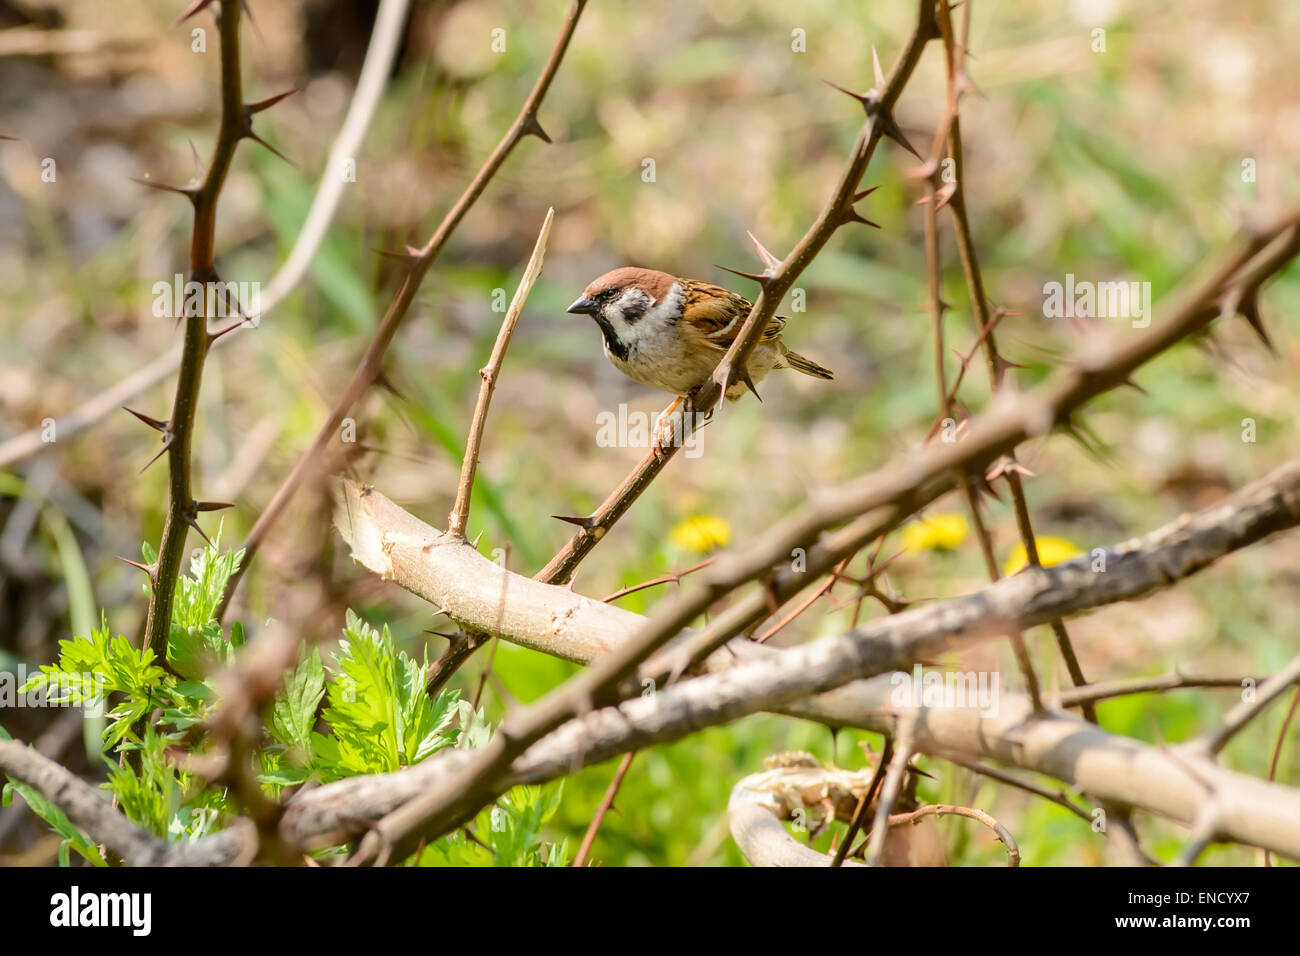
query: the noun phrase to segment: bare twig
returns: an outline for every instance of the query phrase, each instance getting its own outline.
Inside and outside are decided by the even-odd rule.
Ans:
[[[1219,804],[1212,799],[1202,805],[1193,822],[1189,839],[1172,865],[1180,867],[1192,866],[1213,841],[1219,838],[1222,829]]]
[[[448,518],[448,534],[464,538],[479,453],[491,399],[505,354],[526,301],[541,271],[554,216],[554,208],[548,211],[530,258],[503,321],[488,362],[480,371],[482,381],[470,425],[455,502]]]
[[[988,766],[958,754],[940,754],[944,759],[965,769],[1040,797],[1066,809],[1084,821],[1091,824],[1093,818],[1087,811],[1076,804],[1061,790],[1051,790],[1033,781],[997,768]]]
[[[666,583],[680,583],[682,578],[712,563],[713,558],[708,558],[678,572],[672,572],[641,583],[622,588],[601,599],[603,603],[611,603],[621,598],[640,591]]]
[[[1232,708],[1215,731],[1192,745],[1198,751],[1209,757],[1216,756],[1236,734],[1242,730],[1288,688],[1300,680],[1300,655],[1290,661],[1283,669],[1259,685],[1252,700],[1244,700]]]
[[[1235,677],[1190,676],[1177,673],[1153,677],[1090,683],[1083,687],[1060,692],[1060,705],[1064,707],[1074,707],[1086,702],[1096,702],[1117,697],[1145,693],[1155,693],[1186,688],[1243,688],[1248,678]]]
[[[587,830],[577,853],[572,862],[572,867],[581,867],[585,864],[592,845],[604,819],[613,805],[614,800],[635,756],[635,751],[629,751],[623,757]]]
[[[830,865],[835,868],[842,866],[872,805],[879,790],[887,769],[891,764],[894,752],[893,736],[887,736],[876,764],[870,784],[861,797],[842,840],[837,848]]]
[[[1008,830],[987,812],[975,808],[943,804],[922,806],[911,812],[891,815],[886,823],[889,828],[903,824],[915,825],[923,819],[930,816],[941,817],[945,815],[957,816],[974,820],[991,830],[1007,851],[1008,867],[1018,867],[1020,862],[1020,853],[1015,840]]]
[[[891,810],[899,795],[913,755],[913,740],[916,718],[914,712],[906,712],[901,716],[895,739],[895,746],[892,759],[888,765],[878,801],[871,831],[868,836],[868,849],[865,861],[869,867],[880,865],[888,833]],[[847,838],[843,847],[848,845]]]
[[[809,608],[824,596],[829,593],[849,562],[846,558],[828,575],[823,583],[780,619],[754,638],[755,643],[764,644],[772,637],[790,624]]]
[[[1300,687],[1293,695],[1291,704],[1281,726],[1271,759],[1267,778],[1270,782],[1275,780],[1282,749],[1286,738],[1287,732],[1300,706]],[[1265,866],[1272,866],[1271,852],[1266,850],[1264,856]]]

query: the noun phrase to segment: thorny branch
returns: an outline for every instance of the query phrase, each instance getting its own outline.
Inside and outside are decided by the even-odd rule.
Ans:
[[[950,447],[923,448],[897,464],[829,493],[771,529],[743,553],[732,553],[702,572],[638,631],[567,684],[538,703],[507,717],[497,737],[478,753],[455,783],[448,781],[387,814],[363,840],[358,859],[376,862],[403,854],[421,835],[436,834],[468,817],[499,791],[494,783],[529,745],[609,696],[656,650],[677,634],[716,599],[781,563],[793,547],[805,547],[808,561],[803,573],[784,572],[769,583],[769,591],[793,592],[896,525],[907,515],[951,488],[956,469],[982,468],[1026,439],[1065,421],[1090,398],[1126,383],[1138,367],[1215,319],[1224,300],[1241,301],[1295,255],[1300,243],[1294,210],[1268,228],[1253,232],[1219,262],[1197,289],[1178,298],[1169,318],[1145,334],[1100,356],[1088,357],[1013,404],[1003,403],[974,421],[963,440]],[[735,629],[714,634],[718,646],[766,607],[766,594],[740,599],[723,615]],[[829,528],[850,518],[850,524],[829,535]]]
[[[1003,385],[1005,372],[1011,364],[999,353],[994,327],[998,317],[990,310],[965,203],[964,172],[959,104],[962,96],[972,87],[965,72],[965,53],[968,43],[971,12],[969,3],[963,11],[962,37],[960,43],[955,38],[949,1],[939,2],[939,21],[946,53],[950,118],[946,141],[953,179],[947,204],[952,211],[958,251],[967,283],[971,304],[988,370],[990,387],[996,397]],[[1012,452],[1000,471],[1008,482],[1019,534],[1029,564],[1036,566],[1041,563],[1021,478],[1021,471]],[[1087,683],[1063,621],[1055,620],[1050,626],[1072,682],[1077,687]],[[1089,700],[1082,704],[1084,717],[1095,724],[1097,712]],[[991,579],[996,580],[999,575],[997,564],[986,562]],[[1017,636],[1017,655],[1023,655],[1023,639]],[[1037,687],[1035,682],[1030,684],[1031,692],[1037,700]],[[978,509],[972,498],[972,510]],[[1024,656],[1022,670],[1028,660]]]
[[[215,305],[209,293],[199,314],[186,315],[183,351],[172,413],[165,423],[135,413],[143,421],[162,433],[166,447],[169,470],[168,501],[157,561],[146,569],[151,585],[144,640],[159,662],[166,662],[175,587],[185,550],[188,531],[192,528],[202,534],[197,521],[199,513],[229,506],[223,503],[197,501],[191,489],[191,444],[204,362],[212,342],[241,323],[216,331],[209,329],[207,310]],[[244,104],[240,68],[240,3],[227,3],[220,5],[221,117],[217,143],[200,184],[172,190],[188,196],[194,208],[190,255],[190,278],[208,290],[218,278],[215,268],[214,235],[218,200],[239,141],[257,137],[252,128],[252,115],[274,103],[277,98],[255,104]],[[205,3],[192,6],[187,17],[209,4]]]
[[[909,666],[962,642],[991,639],[1010,626],[1028,627],[1104,604],[1135,599],[1190,575],[1228,552],[1300,523],[1300,463],[1291,463],[1194,517],[1181,519],[1137,541],[1117,546],[1106,553],[1106,574],[1092,572],[1091,557],[1047,568],[1032,568],[967,597],[924,605],[872,622],[853,634],[779,652],[739,642],[709,661],[716,673],[661,690],[649,705],[634,699],[577,719],[545,738],[556,774],[568,773],[575,759],[585,765],[763,709],[774,709],[836,725],[879,728],[876,715],[890,708],[888,684],[865,706],[849,688],[824,693],[851,680]],[[474,551],[438,543],[442,535],[408,517],[401,533],[384,530],[400,511],[376,493],[354,494],[338,514],[356,524],[342,529],[346,538],[365,547],[356,555],[363,563],[408,587],[417,581],[454,593],[493,564]],[[639,636],[645,619],[578,596],[566,588],[545,586],[516,577],[510,606],[504,610],[505,627],[534,648],[546,644],[551,621],[581,619],[588,628],[598,608],[606,630],[581,637],[572,630],[559,635],[567,647],[623,644]],[[1078,783],[1079,766],[1064,751],[1047,748],[1030,759],[1017,743],[1025,715],[1003,716],[975,730],[980,717],[975,712],[954,722],[953,734],[917,743],[917,750],[947,749],[1009,762]],[[1186,819],[1173,805],[1151,797],[1169,783],[1088,776],[1086,789],[1112,799]],[[445,771],[414,769],[409,784],[384,788],[384,806],[419,805],[433,775],[446,786],[464,782],[470,756],[456,756]],[[1042,719],[1043,735],[1058,747],[1067,735],[1078,733],[1063,715],[1049,714]],[[477,800],[488,802],[519,778],[510,775],[479,792]],[[949,720],[942,712],[930,712],[918,735],[935,734],[935,720]],[[1272,843],[1266,828],[1251,823],[1249,842]],[[1189,792],[1201,793],[1199,777],[1180,793],[1176,807],[1185,808]],[[1175,764],[1163,758],[1151,764],[1150,771],[1165,776]],[[519,635],[518,628],[536,619],[537,633]],[[1117,739],[1098,731],[1080,742]],[[484,605],[474,601],[459,608],[462,614]],[[1300,850],[1300,832],[1285,836]],[[439,569],[435,576],[419,570],[426,565]],[[489,619],[477,617],[464,623],[487,624]],[[1131,777],[1132,767],[1114,777]],[[388,563],[375,567],[376,555]]]
[[[432,789],[378,822],[359,848],[357,861],[382,860],[409,849],[417,832],[441,832],[448,821],[460,820],[477,799],[475,791],[489,786],[527,746],[571,717],[612,693],[647,658],[677,630],[648,632],[643,638],[626,642],[559,690],[523,711],[507,716],[496,737],[476,754],[460,785]],[[712,376],[677,413],[685,416],[687,404],[696,412],[710,410],[733,382],[743,380],[752,387],[744,370],[751,352],[786,291],[840,225],[861,219],[853,204],[862,197],[857,188],[879,140],[887,134],[902,138],[892,118],[893,107],[929,39],[936,35],[932,0],[918,0],[917,25],[885,88],[856,96],[868,117],[834,193],[807,234],[781,264],[755,241],[766,270],[754,277],[762,288],[740,332]],[[580,534],[538,575],[546,581],[562,582],[608,528],[588,518]],[[661,467],[648,464],[646,469],[628,478],[629,495],[610,503],[607,522],[611,523],[628,508]]]
[[[765,708],[826,723],[892,732],[901,710],[888,677],[865,681],[856,678],[907,667],[957,644],[996,638],[1010,623],[1023,627],[1106,604],[1135,599],[1184,579],[1222,556],[1300,522],[1300,463],[1289,464],[1205,511],[1107,551],[1107,573],[1094,573],[1088,559],[1023,572],[965,597],[928,604],[872,622],[855,633],[784,651],[741,642],[709,662],[714,672],[564,723],[512,760],[505,775],[472,797],[485,803],[517,783],[546,781],[632,750],[675,739]],[[913,745],[920,752],[989,759],[1057,777],[1096,797],[1190,822],[1210,796],[1222,803],[1216,833],[1300,857],[1300,794],[1219,768],[1193,752],[1182,758],[1054,712],[1037,713],[1004,693],[998,715],[984,716],[975,708],[921,709]],[[280,825],[284,841],[301,849],[342,841],[434,789],[461,784],[476,755],[468,751],[444,751],[400,773],[352,778],[299,794],[288,806]],[[535,620],[539,635],[514,635],[541,649],[555,610],[595,633],[562,635],[569,647],[615,646],[634,637],[642,619],[637,615],[516,576],[504,620],[511,629]],[[438,567],[452,590],[494,563],[426,526],[428,537],[382,532],[373,524],[357,531],[375,554],[389,554],[393,562],[384,571],[406,585],[420,552]],[[30,767],[0,747],[0,768],[30,783]],[[293,656],[248,662],[246,676],[278,672]],[[480,624],[492,623],[485,605],[468,603],[457,608]],[[371,492],[354,516],[372,523]],[[268,643],[293,651],[297,645],[287,639]]]
[[[478,752],[457,784],[433,788],[383,818],[363,840],[357,859],[374,862],[408,850],[423,835],[441,832],[475,812],[515,756],[563,722],[611,696],[635,669],[720,597],[783,562],[793,546],[807,549],[807,569],[795,574],[802,587],[810,575],[820,575],[896,525],[902,518],[951,488],[953,470],[965,466],[981,468],[1022,441],[1067,420],[1086,401],[1127,381],[1134,369],[1212,320],[1218,313],[1217,302],[1231,290],[1252,290],[1293,256],[1300,245],[1293,212],[1273,227],[1250,237],[1161,325],[1111,354],[1070,369],[1036,391],[1037,403],[1028,397],[1012,406],[1003,405],[970,430],[965,440],[949,448],[923,449],[881,475],[859,480],[844,493],[830,493],[772,529],[744,553],[731,553],[693,579],[632,637],[561,688],[530,707],[507,716],[496,739]],[[724,616],[756,615],[766,606],[766,594],[748,596],[760,602],[758,612],[739,600]],[[768,582],[768,594],[783,583],[791,590],[790,571]],[[833,525],[860,515],[833,535],[824,533]],[[866,142],[875,134],[864,130]]]
[[[356,89],[341,128],[332,145],[313,202],[291,250],[262,293],[260,319],[277,307],[302,279],[324,237],[343,194],[345,182],[337,173],[344,159],[358,155],[367,128],[387,83],[405,24],[409,0],[382,0]],[[183,346],[178,346],[56,419],[59,436],[64,440],[90,427],[129,400],[166,379],[181,366]],[[42,428],[34,428],[0,443],[0,468],[11,466],[52,447],[42,439]],[[238,339],[241,329],[235,329],[210,344],[214,349]]]
[[[642,627],[562,688],[524,710],[508,715],[494,741],[472,755],[455,780],[447,779],[385,815],[363,839],[357,860],[375,862],[398,858],[422,837],[439,833],[465,819],[500,792],[499,783],[516,757],[569,719],[604,701],[635,673],[637,666],[684,628],[714,600],[780,563],[793,546],[807,548],[807,576],[821,574],[951,487],[955,469],[984,466],[1025,439],[1062,422],[1091,398],[1126,382],[1136,368],[1216,318],[1221,298],[1253,289],[1293,257],[1300,245],[1293,212],[1271,227],[1251,235],[1219,263],[1198,289],[1180,298],[1169,319],[1134,341],[1071,368],[1010,406],[1005,403],[975,420],[963,441],[949,448],[925,448],[894,466],[825,494],[790,519],[777,525],[743,553],[731,553],[701,573]],[[723,616],[741,622],[766,607],[764,594],[739,600]],[[782,572],[770,587],[799,590],[809,577]],[[833,525],[859,515],[835,533],[826,533]]]
[[[747,380],[747,360],[787,291],[842,225],[867,222],[853,207],[872,190],[857,190],[881,139],[887,136],[903,142],[892,113],[929,40],[937,36],[932,0],[918,0],[916,25],[887,80],[878,73],[876,87],[864,94],[848,93],[860,102],[868,115],[834,191],[810,229],[782,262],[754,241],[765,267],[763,273],[738,273],[759,282],[760,291],[742,328],[710,379],[698,390],[691,404],[694,412],[703,413],[714,407],[730,384]],[[570,580],[577,566],[642,494],[676,452],[676,444],[648,454],[582,525],[573,537],[537,576],[537,580],[563,584]],[[676,413],[679,417],[689,414],[684,404]]]
[[[940,405],[940,416],[946,421],[953,421],[953,398],[956,394],[957,386],[949,393],[945,377],[944,315],[948,307],[941,297],[942,272],[939,257],[938,216],[940,207],[949,201],[960,184],[955,181],[940,186],[939,159],[950,140],[957,123],[961,91],[958,87],[958,76],[963,75],[964,50],[954,42],[949,0],[938,0],[938,23],[944,49],[947,79],[947,97],[945,113],[936,131],[933,148],[928,162],[916,172],[928,182],[928,194],[918,201],[924,206],[926,263],[928,298],[933,327],[936,379]],[[994,582],[1001,576],[990,535],[980,509],[979,490],[966,471],[959,470],[954,476],[967,506],[988,577]],[[1032,701],[1037,706],[1041,706],[1041,695],[1038,681],[1023,634],[1012,630],[1008,635],[1014,655]],[[982,339],[986,349],[993,341],[992,327]],[[965,12],[969,23],[969,5]]]
[[[529,135],[550,142],[538,118],[538,111],[561,64],[587,0],[573,1],[560,35],[538,79],[517,116],[486,161],[423,247],[409,249],[404,260],[408,271],[348,383],[310,445],[286,477],[254,525],[244,543],[245,558],[237,574],[231,577],[217,618],[223,617],[239,584],[267,535],[301,486],[316,469],[346,414],[379,378],[387,350],[407,314],[422,281],[461,221],[485,190],[517,145]]]
[[[1106,552],[1108,574],[1095,574],[1086,560],[1042,568],[1014,458],[1018,444],[1063,425],[1091,398],[1131,382],[1133,371],[1223,314],[1242,311],[1255,326],[1258,287],[1300,252],[1300,211],[1249,233],[1168,308],[1168,318],[1146,335],[1081,359],[1014,403],[999,392],[1004,360],[992,332],[999,317],[986,300],[962,194],[958,87],[966,80],[947,1],[919,0],[917,27],[889,77],[858,97],[869,116],[831,201],[785,261],[758,247],[765,271],[749,275],[763,287],[744,326],[716,373],[694,396],[695,410],[709,410],[729,385],[744,381],[747,357],[783,295],[839,226],[857,220],[858,186],[882,134],[901,139],[891,112],[927,41],[942,36],[948,60],[950,105],[945,143],[958,175],[952,191],[930,187],[926,257],[937,277],[936,214],[943,198],[953,207],[958,245],[996,400],[951,447],[926,447],[858,480],[824,493],[741,551],[721,556],[648,619],[500,569],[493,573],[463,537],[478,448],[495,372],[484,377],[448,535],[426,526],[379,495],[344,481],[338,514],[340,528],[366,566],[433,601],[462,625],[592,666],[541,702],[507,716],[494,740],[479,751],[445,751],[399,773],[352,778],[299,794],[250,840],[303,850],[364,835],[354,862],[399,861],[417,841],[446,832],[518,782],[539,782],[763,709],[899,735],[871,838],[874,861],[893,818],[888,813],[911,752],[947,754],[969,766],[985,758],[1064,779],[1107,806],[1149,809],[1193,827],[1181,862],[1192,862],[1213,839],[1235,839],[1300,857],[1300,793],[1225,770],[1212,761],[1227,741],[1300,677],[1297,661],[1262,686],[1258,701],[1235,708],[1215,732],[1171,752],[1139,744],[1012,695],[992,718],[970,707],[935,710],[894,702],[880,676],[946,650],[1041,624],[1051,624],[1075,684],[1084,683],[1061,620],[1069,614],[1142,596],[1193,574],[1223,555],[1300,523],[1300,464],[1288,464],[1208,510]],[[769,610],[768,600],[788,600],[936,498],[985,470],[1005,455],[1018,525],[1030,562],[1025,572],[971,595],[898,612],[845,635],[782,651],[732,639]],[[382,359],[429,265],[519,140],[542,133],[536,114],[585,4],[575,0],[561,37],[518,119],[424,248],[408,250],[406,278],[342,397],[249,536],[249,558],[317,460],[340,419],[379,376]],[[68,809],[72,820],[132,862],[228,863],[251,853],[247,822],[186,846],[162,844],[129,823],[77,777],[18,744],[0,743],[0,767]],[[189,450],[203,360],[216,334],[201,315],[188,318],[173,417],[165,422],[139,417],[163,433],[171,467],[168,515],[151,598],[147,634],[164,661],[171,598],[187,531],[199,512],[219,506],[190,497]],[[203,182],[181,191],[195,204],[190,275],[201,282],[215,279],[212,238],[217,198],[239,138],[254,138],[250,116],[280,98],[245,106],[239,86],[238,3],[221,4],[223,124]],[[235,742],[233,729],[273,693],[298,644],[286,633],[228,674],[213,733]],[[663,468],[671,449],[642,463],[538,577],[561,583]],[[765,587],[739,598],[700,633],[684,631],[714,600],[760,578]],[[627,699],[637,676],[675,677],[699,665],[707,672],[644,699]],[[942,303],[932,282],[941,408],[953,402],[942,372]],[[1086,707],[1112,689],[1102,685],[1074,690],[1072,702]],[[795,546],[808,552],[804,570],[775,573]],[[992,819],[985,819],[1016,859],[1014,840]],[[504,325],[492,358],[497,367],[509,335]],[[664,646],[685,633],[681,648]]]

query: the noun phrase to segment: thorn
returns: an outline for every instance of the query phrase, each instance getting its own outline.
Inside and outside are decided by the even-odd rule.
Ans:
[[[144,572],[152,578],[154,571],[153,567],[149,566],[137,561],[118,555],[114,555],[117,559]]]
[[[781,265],[781,261],[773,254],[763,246],[761,242],[754,236],[752,232],[747,232],[747,235],[754,246],[759,256],[765,267],[765,274],[771,273],[775,273]]]
[[[1000,387],[1007,371],[1012,368],[1024,369],[1030,367],[1026,364],[1013,362],[1007,359],[999,353],[995,357],[995,376],[998,387]]]
[[[551,517],[589,531],[594,525],[592,517],[571,516],[557,515],[552,514]]]
[[[375,248],[373,251],[384,257],[400,263],[409,268],[416,260],[421,250],[416,249],[408,244],[403,252],[394,251]]]
[[[1231,357],[1220,341],[1212,328],[1208,328],[1193,338],[1193,344],[1209,358],[1216,361],[1230,361]]]
[[[929,159],[920,166],[916,166],[909,169],[905,172],[905,178],[915,180],[923,180],[933,177],[939,168],[937,159]],[[924,204],[927,199],[923,198],[917,201],[917,205]]]
[[[192,17],[212,4],[214,0],[194,0],[190,7],[174,22],[173,26],[177,25]]]
[[[867,219],[863,216],[854,208],[849,207],[841,213],[840,220],[840,224],[857,223],[873,227],[878,229],[883,228],[877,223]]]
[[[244,326],[247,320],[239,320],[226,327],[215,332],[209,332],[209,342],[211,343],[240,327]]]
[[[192,509],[196,512],[203,512],[216,511],[234,507],[234,503],[226,502],[214,502],[198,501],[196,500],[192,502]]]
[[[856,93],[833,82],[828,80],[823,80],[827,85],[849,96],[858,101],[869,114],[872,108],[874,102],[874,98],[868,94],[862,94]]]
[[[983,472],[967,470],[967,476],[978,503],[984,498],[989,497],[1001,503],[1002,499]]]
[[[936,212],[948,204],[957,191],[957,182],[950,182],[944,184],[935,194],[937,199],[936,208]]]
[[[882,228],[879,224],[864,217],[854,208],[855,204],[870,195],[878,189],[877,185],[856,192],[847,202],[844,210],[840,216],[840,225],[852,222],[860,223],[877,228]]]
[[[191,149],[193,161],[195,166],[195,182],[201,181],[205,174],[205,168],[198,151],[192,139],[187,139]]]
[[[1061,431],[1074,441],[1091,457],[1100,462],[1106,462],[1109,456],[1097,437],[1093,434],[1089,434],[1086,424],[1082,426],[1076,418],[1070,417],[1059,426]]]
[[[1003,455],[996,460],[985,476],[985,481],[990,482],[1014,472],[1024,477],[1035,477],[1035,473],[1030,470],[1014,459],[1009,456]]]
[[[880,110],[879,101],[874,90],[866,94],[855,93],[830,81],[824,80],[830,86],[856,99],[863,107],[867,115],[873,121],[873,128],[878,124],[881,134],[892,139],[919,160],[925,161],[906,139],[892,116]]]
[[[193,202],[197,194],[197,190],[191,187],[179,187],[151,180],[147,178],[132,177],[132,181],[151,189],[168,192],[185,196]]]
[[[202,530],[197,521],[196,513],[192,512],[187,512],[181,516],[186,524],[196,531],[205,542],[211,547],[213,547],[212,542]]]
[[[747,367],[745,367],[737,374],[737,378],[746,385],[748,389],[761,403],[762,399],[757,391]]]
[[[296,88],[295,87],[257,102],[245,104],[243,108],[246,116],[251,116],[264,111],[272,107],[281,101],[294,94],[300,91]]]
[[[873,75],[875,84],[875,89],[879,90],[883,89],[886,84],[886,79],[880,61],[876,47],[873,44],[872,49]]]
[[[1149,397],[1150,393],[1133,379],[1131,375],[1124,378],[1123,384],[1134,389],[1143,395]]]
[[[919,160],[923,160],[919,153],[912,147],[892,117],[888,115],[877,114],[873,121],[879,123],[882,134],[896,142]]]
[[[546,132],[541,125],[535,114],[529,114],[521,127],[520,136],[534,135],[549,145],[553,142],[551,138]]]
[[[288,164],[292,167],[296,168],[295,164],[250,128],[243,133],[244,137],[252,140],[257,143]]]
[[[480,541],[482,537],[484,532],[480,531],[476,537],[471,543],[471,547],[477,550]]]
[[[957,94],[959,99],[971,93],[983,98],[987,98],[983,90],[972,80],[967,72],[963,68],[956,77],[956,84]]]
[[[380,371],[374,379],[374,385],[389,392],[400,400],[406,401],[406,397],[391,381],[386,372]]]
[[[167,434],[169,429],[169,422],[165,420],[158,420],[127,407],[122,406],[123,409],[151,428],[164,434]]]
[[[760,286],[766,286],[770,281],[771,277],[766,275],[738,270],[715,263],[714,267],[745,278],[750,279],[760,284]]]
[[[1244,318],[1272,355],[1276,357],[1278,353],[1263,323],[1258,304],[1258,289],[1254,288],[1243,294],[1238,290],[1232,290],[1225,299],[1223,307],[1224,314],[1234,312]]]
[[[146,470],[167,452],[171,443],[170,437],[165,437],[162,449],[141,468],[139,474],[143,474]]]

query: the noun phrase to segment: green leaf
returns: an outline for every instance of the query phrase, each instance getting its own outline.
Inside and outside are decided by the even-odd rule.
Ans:
[[[306,652],[292,673],[286,678],[285,683],[273,706],[271,727],[272,735],[289,749],[300,751],[306,761],[311,760],[311,732],[316,720],[316,710],[325,693],[325,672],[319,653],[314,647]]]
[[[387,625],[378,631],[349,610],[345,619],[344,637],[334,658],[333,679],[328,686],[328,705],[322,716],[332,732],[327,736],[312,732],[309,743],[316,758],[313,765],[327,780],[362,773],[391,771],[416,763],[438,750],[454,743],[460,730],[455,726],[458,711],[459,691],[446,691],[431,699],[426,690],[427,656],[421,663],[396,648]]]

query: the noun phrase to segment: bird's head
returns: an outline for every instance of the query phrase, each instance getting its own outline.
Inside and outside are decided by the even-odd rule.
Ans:
[[[617,352],[645,334],[677,319],[681,311],[681,286],[673,276],[660,271],[625,266],[609,272],[592,281],[577,300],[568,307],[567,313],[589,315],[599,324],[609,346]]]

